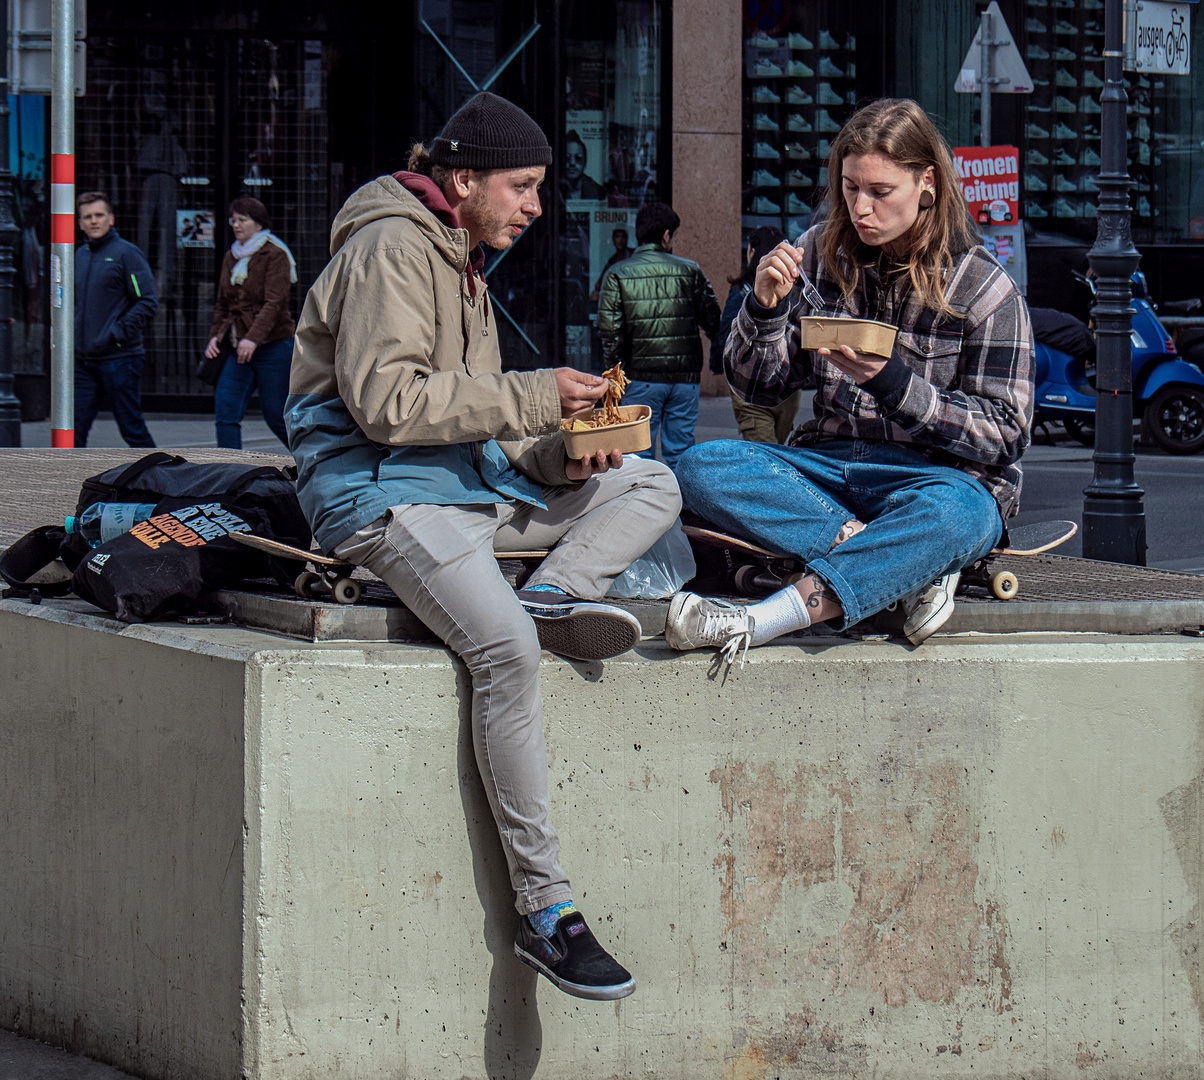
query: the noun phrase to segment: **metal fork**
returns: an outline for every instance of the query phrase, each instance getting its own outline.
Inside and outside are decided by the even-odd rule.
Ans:
[[[802,289],[804,297],[813,309],[818,310],[822,309],[823,300],[821,295],[801,265],[797,268],[802,282]],[[800,247],[804,238],[801,234],[792,246]]]

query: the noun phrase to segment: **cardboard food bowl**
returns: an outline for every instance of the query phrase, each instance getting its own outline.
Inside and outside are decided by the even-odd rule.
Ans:
[[[623,453],[634,453],[651,448],[650,426],[651,408],[646,405],[619,406],[616,410],[623,419],[620,423],[594,428],[571,430],[562,427],[562,433],[568,457],[578,459],[595,454],[600,450],[607,453],[617,450]],[[587,419],[596,419],[602,415],[602,410],[594,410]]]
[[[881,357],[891,357],[898,327],[878,321],[846,318],[805,316],[800,321],[801,346],[806,349],[828,348],[837,349],[842,345],[847,345],[860,352]]]

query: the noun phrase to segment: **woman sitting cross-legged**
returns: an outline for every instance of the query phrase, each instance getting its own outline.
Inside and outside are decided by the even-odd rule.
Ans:
[[[1030,441],[1033,395],[1033,339],[1025,301],[998,262],[976,241],[948,147],[925,112],[912,100],[884,99],[858,110],[831,143],[828,216],[794,244],[783,242],[760,260],[751,291],[733,324],[723,360],[734,393],[755,404],[772,407],[815,375],[814,413],[793,432],[787,446],[720,439],[697,445],[684,454],[676,471],[686,506],[716,527],[807,563],[805,579],[747,607],[680,592],[670,606],[665,638],[676,650],[718,645],[731,661],[739,651],[822,620],[848,626],[900,600],[905,613],[904,634],[917,645],[948,621],[960,570],[993,548],[1018,505],[1021,477],[1017,462]],[[859,353],[847,346],[810,352],[800,348],[799,321],[809,315],[874,319],[899,327],[890,357]]]

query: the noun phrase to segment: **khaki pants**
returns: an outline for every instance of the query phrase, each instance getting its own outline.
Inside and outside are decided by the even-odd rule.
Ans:
[[[747,441],[784,444],[795,425],[795,419],[801,400],[802,390],[795,392],[782,402],[771,408],[747,403],[733,393],[731,399],[734,413],[741,436]]]
[[[569,882],[559,863],[559,839],[549,820],[547,767],[539,676],[540,647],[533,623],[499,569],[494,552],[553,548],[527,584],[551,584],[581,599],[601,600],[614,579],[676,521],[682,504],[672,471],[656,461],[628,456],[622,465],[580,485],[545,489],[546,511],[517,502],[455,506],[423,504],[398,505],[336,546],[335,556],[369,568],[467,664],[472,683],[471,721],[477,762],[505,852],[519,914],[528,914],[572,897]]]

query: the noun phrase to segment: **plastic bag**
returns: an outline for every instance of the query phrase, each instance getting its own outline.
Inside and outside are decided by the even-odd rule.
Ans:
[[[688,581],[694,577],[697,571],[692,551],[679,520],[668,530],[641,556],[614,580],[607,594],[611,597],[631,599],[662,599],[673,595]]]

